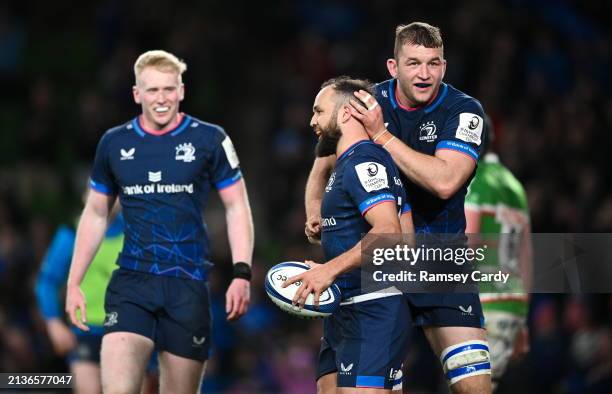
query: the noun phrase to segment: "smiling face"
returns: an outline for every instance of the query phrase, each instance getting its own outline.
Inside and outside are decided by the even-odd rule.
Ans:
[[[391,75],[398,80],[398,91],[400,102],[411,107],[416,107],[425,105],[431,101],[437,93],[445,73],[446,67],[446,61],[443,57],[443,48],[428,48],[424,46],[405,43],[401,48],[396,57],[387,61],[388,69]]]
[[[176,120],[179,109],[179,103],[184,99],[184,86],[179,73],[175,71],[162,69],[154,67],[145,67],[136,78],[136,84],[133,88],[133,93],[134,101],[142,106],[144,126],[147,128],[158,131],[163,129],[170,125]]]

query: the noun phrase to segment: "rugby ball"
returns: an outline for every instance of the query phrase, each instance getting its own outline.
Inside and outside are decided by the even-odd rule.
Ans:
[[[315,309],[313,293],[309,294],[302,309],[292,305],[292,300],[301,283],[297,282],[285,288],[282,287],[283,282],[289,278],[300,274],[310,269],[307,264],[300,262],[283,262],[272,267],[268,272],[265,279],[265,288],[268,295],[271,299],[279,308],[288,313],[303,318],[322,318],[331,315],[340,306],[341,294],[337,285],[333,284],[320,295],[319,302],[319,307]]]

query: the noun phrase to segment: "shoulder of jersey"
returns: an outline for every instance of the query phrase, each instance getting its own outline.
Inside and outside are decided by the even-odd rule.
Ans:
[[[372,143],[368,143],[356,147],[355,152],[349,158],[351,162],[358,161],[362,162],[365,161],[378,161],[382,164],[386,164],[386,160],[390,157],[389,153],[381,146],[377,144]]]
[[[102,144],[109,144],[114,139],[121,136],[129,136],[132,132],[134,135],[138,135],[132,129],[132,120],[106,130],[102,136],[100,142]]]
[[[376,98],[380,105],[384,105],[388,103],[390,103],[389,96],[389,88],[390,84],[393,80],[394,79],[390,79],[383,81],[376,84],[375,83],[374,90]]]
[[[212,123],[203,121],[195,117],[191,117],[191,124],[187,127],[206,133],[213,135],[220,135],[224,137],[227,135],[224,129],[219,125]]]
[[[133,132],[132,120],[131,120],[117,126],[115,126],[107,130],[104,134],[105,137],[112,137],[120,135],[129,132],[133,133],[134,131]]]
[[[482,105],[478,100],[471,96],[457,89],[451,85],[447,83],[448,89],[447,96],[444,101],[443,106],[449,107],[464,106],[468,106],[475,105],[481,109],[482,109]]]

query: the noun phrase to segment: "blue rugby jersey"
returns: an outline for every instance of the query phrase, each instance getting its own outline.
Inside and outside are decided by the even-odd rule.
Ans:
[[[433,156],[437,150],[446,149],[457,151],[477,161],[481,150],[484,113],[480,102],[443,82],[435,99],[429,104],[421,108],[410,110],[401,107],[396,99],[397,84],[395,78],[376,84],[376,98],[381,106],[387,129],[414,150]],[[468,186],[474,175],[473,173],[467,181],[452,197],[446,200],[441,199],[407,179],[405,175],[400,171],[402,181],[410,198],[415,229],[416,233],[442,233],[461,234],[465,232],[464,201]]]
[[[367,211],[381,202],[392,201],[398,205],[398,213],[404,213],[410,210],[398,171],[389,153],[369,140],[365,140],[356,143],[339,156],[325,189],[321,209],[321,242],[326,260],[330,260],[354,247],[371,228],[364,217]],[[344,299],[360,294],[360,268],[339,276],[335,282],[340,288]]]
[[[154,135],[143,130],[138,117],[125,124],[108,130],[99,142],[89,185],[95,190],[106,194],[119,196],[125,220],[125,242],[116,264],[128,269],[162,275],[184,277],[201,280],[206,278],[206,272],[210,265],[210,248],[206,228],[202,215],[211,188],[222,189],[236,183],[241,177],[239,162],[230,139],[220,126],[201,121],[185,114],[178,126],[162,135]]]

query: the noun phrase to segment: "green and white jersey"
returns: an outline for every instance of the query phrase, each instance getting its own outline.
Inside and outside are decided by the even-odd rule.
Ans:
[[[488,153],[479,164],[476,174],[469,187],[465,202],[465,209],[480,212],[480,231],[486,244],[491,244],[485,254],[485,260],[478,264],[477,269],[483,272],[497,272],[501,270],[511,274],[506,284],[495,282],[480,285],[480,295],[484,310],[493,310],[504,311],[524,315],[527,311],[527,299],[519,272],[519,257],[521,237],[524,229],[529,223],[529,215],[526,194],[522,185],[507,168],[500,163],[496,154]],[[486,237],[486,234],[504,234],[504,236],[496,236]]]
[[[106,288],[113,272],[117,267],[116,263],[117,257],[122,249],[124,237],[124,222],[120,213],[109,225],[102,243],[86,273],[80,286],[86,298],[87,304],[87,320],[92,329],[101,329],[105,318],[104,303]],[[35,291],[40,311],[45,320],[63,317],[63,310],[59,298],[59,294],[67,279],[76,237],[76,231],[72,226],[62,225],[57,231],[41,265],[41,269],[36,282]]]
[[[105,318],[104,301],[106,292],[106,288],[113,272],[117,267],[116,263],[117,257],[122,249],[125,235],[121,232],[114,234],[107,234],[100,246],[81,284],[81,289],[86,296],[87,306],[87,317],[89,324],[97,326],[102,326]]]

